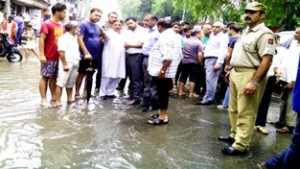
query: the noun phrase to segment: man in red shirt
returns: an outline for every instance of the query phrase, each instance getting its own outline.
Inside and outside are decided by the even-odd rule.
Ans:
[[[4,21],[3,24],[3,31],[9,34],[9,36],[12,42],[14,43],[16,36],[18,28],[18,27],[17,23],[13,21],[14,17],[13,15],[10,15],[8,19],[9,20]]]
[[[42,77],[40,81],[39,87],[41,98],[41,103],[44,107],[47,103],[46,95],[48,83],[49,81],[49,86],[52,96],[52,101],[56,100],[55,95],[56,80],[58,69],[58,63],[59,55],[57,47],[57,43],[59,38],[63,33],[63,25],[60,21],[65,18],[66,14],[66,7],[63,3],[58,3],[53,6],[51,10],[53,15],[52,18],[44,22],[41,27],[40,34],[39,44],[40,54],[39,59],[41,63],[41,75]]]

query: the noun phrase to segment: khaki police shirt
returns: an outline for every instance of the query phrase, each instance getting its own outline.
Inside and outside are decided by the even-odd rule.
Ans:
[[[275,37],[271,30],[267,28],[264,24],[263,22],[255,27],[249,31],[249,27],[245,30],[243,32],[236,43],[233,51],[231,61],[230,63],[232,67],[252,68],[256,68],[259,67],[261,60],[262,57],[266,55],[275,55],[276,41]]]

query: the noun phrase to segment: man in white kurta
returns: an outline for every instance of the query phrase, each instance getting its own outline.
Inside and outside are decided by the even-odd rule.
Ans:
[[[120,30],[119,32],[115,29],[111,30],[109,30],[106,34],[107,38],[104,44],[104,48],[102,58],[102,75],[100,91],[100,99],[104,100],[107,98],[115,98],[115,91],[118,85],[122,78],[125,78],[125,50],[124,45],[125,43],[123,34]],[[122,22],[118,21],[113,25],[115,26],[122,27]]]

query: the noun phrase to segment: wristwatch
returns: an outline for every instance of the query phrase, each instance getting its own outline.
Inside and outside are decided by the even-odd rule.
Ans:
[[[161,70],[160,73],[164,74],[166,72],[163,70]]]

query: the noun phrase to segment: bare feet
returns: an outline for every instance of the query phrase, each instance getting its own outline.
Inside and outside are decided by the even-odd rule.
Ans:
[[[42,99],[41,102],[41,106],[42,106],[46,107],[47,105],[47,100]]]
[[[68,99],[67,104],[71,104],[75,102],[75,100],[69,100]]]
[[[194,93],[190,94],[189,93],[189,98],[199,98],[199,95]]]

